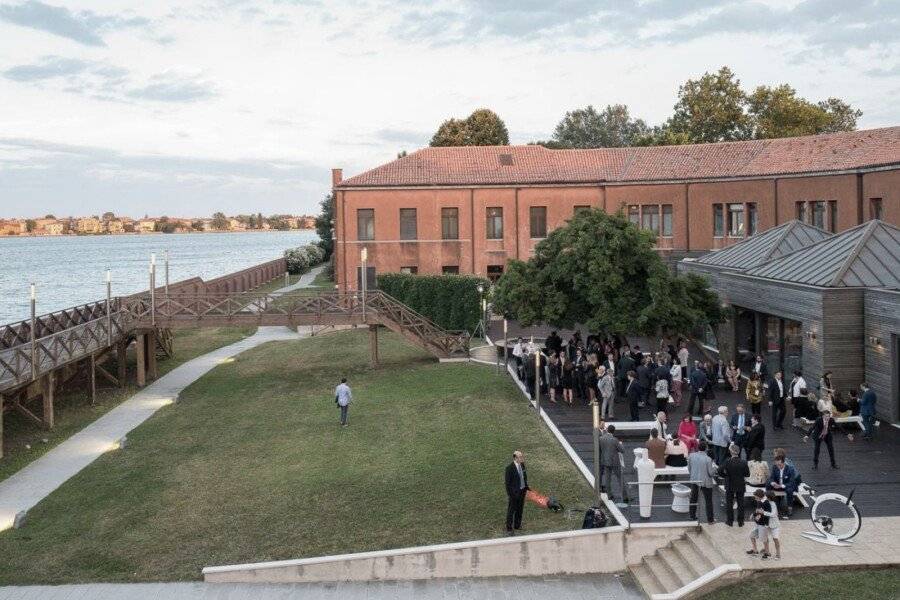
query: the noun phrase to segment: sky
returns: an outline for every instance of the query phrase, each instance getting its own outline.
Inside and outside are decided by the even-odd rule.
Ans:
[[[138,2],[102,0],[0,0],[0,217],[102,213],[201,216],[213,213],[314,213],[331,186],[330,168],[341,167],[346,178],[424,146],[442,120],[488,106],[506,121],[512,144],[548,138],[565,112],[588,105],[627,104],[634,115],[657,125],[670,115],[679,84],[728,64],[747,88],[788,82],[810,101],[839,96],[864,112],[859,128],[900,125],[900,0],[790,0],[742,2],[709,0],[465,0],[443,2],[375,0],[200,0]]]

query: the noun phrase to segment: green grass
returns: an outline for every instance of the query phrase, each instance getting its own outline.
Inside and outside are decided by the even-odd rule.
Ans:
[[[311,556],[502,536],[506,504],[502,472],[515,448],[525,451],[532,487],[555,495],[566,505],[586,506],[592,493],[552,436],[538,421],[509,379],[479,365],[437,363],[393,334],[381,334],[381,368],[368,368],[368,333],[349,330],[314,339],[266,344],[239,356],[235,362],[221,365],[183,392],[180,403],[164,408],[129,435],[129,448],[106,454],[30,511],[27,526],[0,534],[0,584],[199,579],[202,566]],[[527,533],[576,528],[581,524],[528,505],[524,522]],[[348,376],[355,398],[348,428],[340,429],[332,389],[341,376]]]
[[[310,286],[312,288],[318,288],[330,290],[334,288],[334,282],[332,278],[326,273],[327,269],[323,269],[322,271],[318,273],[312,282]]]
[[[752,579],[719,589],[703,597],[704,600],[732,600],[736,598],[761,598],[783,600],[821,600],[825,598],[850,598],[854,600],[883,600],[900,598],[900,569],[870,570],[839,570],[841,566],[835,565],[835,571],[823,573],[793,574],[784,574],[773,576],[761,574]]]
[[[91,405],[90,384],[86,377],[61,387],[55,398],[54,406],[55,428],[49,432],[16,412],[8,412],[3,419],[3,457],[0,461],[0,480],[7,478],[119,404],[139,390],[134,383],[134,362],[133,351],[129,351],[128,384],[123,388],[114,387],[98,375],[98,390],[96,403]],[[163,375],[185,362],[208,352],[243,339],[255,331],[253,327],[237,328],[206,328],[175,331],[175,357],[158,360],[159,375]],[[41,399],[36,399],[27,405],[36,413],[40,414]],[[114,363],[108,370],[115,373]]]

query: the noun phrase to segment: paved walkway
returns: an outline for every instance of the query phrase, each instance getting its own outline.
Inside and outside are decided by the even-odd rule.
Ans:
[[[26,512],[104,453],[114,448],[122,438],[161,408],[176,401],[181,391],[214,368],[224,360],[269,341],[300,338],[304,336],[284,327],[259,327],[255,334],[240,341],[189,361],[160,378],[41,457],[0,483],[0,531],[13,527],[17,514]],[[315,277],[325,267],[319,267],[303,275],[299,281],[288,288],[293,289],[309,286]]]
[[[454,579],[407,582],[390,582],[275,585],[183,583],[139,584],[109,584],[13,587],[0,588],[0,600],[157,600],[232,600],[250,598],[257,600],[284,600],[292,598],[307,600],[365,600],[369,599],[402,600],[472,600],[488,598],[514,598],[518,600],[543,600],[547,598],[559,598],[582,600],[602,598],[612,600],[639,600],[645,598],[630,576],[591,575],[580,576],[529,578]]]

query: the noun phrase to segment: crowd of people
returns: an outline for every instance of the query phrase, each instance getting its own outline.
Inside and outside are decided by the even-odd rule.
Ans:
[[[831,467],[837,469],[833,439],[841,430],[852,440],[853,433],[839,424],[836,418],[859,415],[862,421],[864,440],[874,435],[875,393],[864,383],[844,396],[834,387],[830,371],[821,376],[816,395],[798,369],[788,381],[781,371],[771,373],[763,356],[757,356],[746,373],[734,362],[692,360],[687,340],[663,341],[649,353],[614,336],[589,335],[584,341],[577,330],[565,343],[554,330],[542,347],[520,338],[512,349],[519,376],[532,395],[537,391],[553,404],[599,404],[601,420],[600,453],[601,487],[613,500],[618,495],[627,503],[627,490],[623,480],[624,448],[615,433],[616,411],[625,408],[619,420],[644,421],[651,423],[646,448],[656,467],[687,467],[691,484],[690,516],[696,520],[699,499],[702,494],[707,521],[713,523],[712,490],[722,482],[725,490],[726,524],[743,526],[745,518],[744,500],[748,485],[757,488],[751,495],[755,503],[752,552],[757,554],[756,541],[763,543],[762,558],[769,558],[769,537],[775,542],[775,558],[780,557],[779,519],[792,517],[793,501],[801,482],[799,471],[782,447],[775,450],[771,466],[762,459],[766,438],[762,406],[768,404],[771,429],[782,430],[790,407],[793,413],[791,425],[800,430],[804,442],[813,441],[813,468],[817,470],[822,446],[827,450]],[[716,406],[716,390],[742,394],[742,400],[732,412],[726,405]]]

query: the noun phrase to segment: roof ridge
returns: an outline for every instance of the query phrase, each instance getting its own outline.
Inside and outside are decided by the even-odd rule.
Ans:
[[[880,220],[871,220],[864,224],[866,227],[851,253],[847,257],[831,281],[828,287],[836,287],[846,274],[852,264],[857,258],[879,224]],[[852,227],[849,231],[856,229]]]
[[[767,252],[764,253],[763,258],[761,262],[765,262],[769,260],[774,252],[784,240],[799,221],[796,219],[787,222],[782,226],[782,230],[775,241],[770,247]]]

